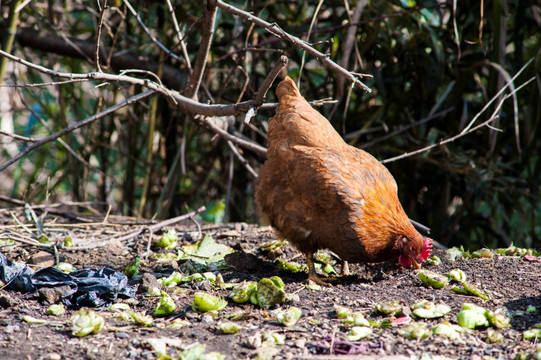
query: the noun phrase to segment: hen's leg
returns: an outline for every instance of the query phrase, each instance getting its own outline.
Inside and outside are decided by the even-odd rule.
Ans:
[[[313,258],[313,252],[312,254],[311,252],[306,254],[306,258],[308,267],[308,280],[310,280],[319,285],[328,287],[332,286],[331,284],[327,283],[317,275],[314,265]]]
[[[340,275],[343,276],[344,276],[350,275],[349,265],[347,261],[342,261],[341,266],[341,271]]]

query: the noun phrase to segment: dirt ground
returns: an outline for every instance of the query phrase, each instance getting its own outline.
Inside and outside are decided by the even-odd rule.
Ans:
[[[527,260],[522,257],[496,256],[491,259],[459,259],[453,262],[443,259],[445,253],[439,249],[432,252],[444,260],[440,265],[426,267],[441,274],[457,268],[463,270],[472,282],[491,295],[492,300],[484,301],[477,297],[455,294],[449,287],[434,289],[423,286],[415,272],[392,263],[349,265],[353,275],[340,278],[334,286],[316,291],[306,288],[306,273],[282,270],[273,263],[276,257],[305,264],[302,255],[288,244],[276,251],[266,252],[259,250],[259,244],[275,238],[271,228],[244,224],[203,227],[203,233],[211,235],[219,243],[231,246],[237,252],[229,259],[230,269],[220,273],[226,282],[240,282],[278,275],[284,280],[286,293],[298,295],[298,300],[281,306],[287,308],[292,305],[302,309],[302,317],[296,325],[287,328],[275,322],[276,307],[264,310],[249,304],[236,304],[228,298],[228,304],[215,318],[191,310],[194,292],[202,290],[221,295],[226,299],[231,290],[215,289],[207,282],[181,284],[171,296],[176,304],[176,318],[187,319],[186,326],[179,328],[167,328],[173,317],[156,318],[152,327],[139,326],[118,318],[104,307],[95,309],[105,320],[105,326],[99,333],[78,338],[71,335],[70,317],[75,310],[69,308],[63,316],[45,316],[48,305],[36,294],[24,294],[0,289],[0,359],[156,359],[154,343],[165,343],[170,358],[176,359],[197,343],[204,344],[207,358],[212,358],[212,352],[219,352],[228,359],[263,358],[286,359],[346,359],[354,356],[336,354],[337,345],[346,340],[348,329],[335,316],[334,305],[338,304],[364,313],[368,320],[381,320],[386,317],[374,313],[374,304],[396,300],[405,308],[422,299],[445,303],[453,309],[441,319],[414,320],[432,325],[446,321],[456,325],[456,316],[464,302],[474,303],[491,310],[502,308],[512,315],[510,328],[499,330],[503,335],[503,342],[487,343],[488,328],[477,329],[463,334],[456,340],[433,334],[430,338],[409,340],[398,334],[401,324],[388,327],[372,327],[373,335],[355,344],[360,359],[435,359],[439,358],[462,359],[506,359],[525,358],[537,351],[535,342],[523,339],[523,331],[541,321],[541,263],[533,259]],[[82,251],[58,250],[59,260],[71,263],[78,268],[106,266],[121,271],[137,254],[143,258],[139,274],[133,280],[134,285],[140,285],[143,274],[149,273],[158,278],[169,275],[180,266],[178,262],[160,263],[144,257],[150,235],[144,232],[137,237],[124,241],[110,241],[105,246]],[[70,226],[53,222],[54,216],[43,223],[51,238],[71,236],[77,246],[91,244],[112,234],[127,234],[142,227],[138,225],[112,227],[95,224]],[[0,251],[13,261],[24,262],[36,261],[38,247],[17,242],[13,245],[1,245]],[[232,335],[220,334],[216,326],[230,314],[243,311],[242,330]],[[152,314],[158,300],[138,291],[134,301],[120,299],[116,302],[128,302],[136,311]],[[189,221],[172,226],[180,236],[180,245],[192,243],[198,229]],[[5,211],[0,217],[0,234],[5,238],[14,231],[23,232]],[[284,343],[271,346],[264,340],[271,334],[283,335]],[[47,320],[46,324],[27,323],[23,319],[24,315]]]

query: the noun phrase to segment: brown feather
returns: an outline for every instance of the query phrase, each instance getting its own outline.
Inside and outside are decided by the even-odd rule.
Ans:
[[[421,250],[424,238],[413,228],[398,199],[396,182],[387,169],[369,153],[346,144],[325,117],[311,107],[300,94],[293,81],[288,76],[277,88],[279,103],[275,116],[269,120],[268,139],[268,161],[262,166],[256,192],[256,201],[261,212],[266,215],[280,236],[288,240],[305,254],[312,254],[319,249],[327,248],[339,255],[342,260],[353,262],[377,262],[395,259],[403,252],[400,248],[401,239],[405,237]]]

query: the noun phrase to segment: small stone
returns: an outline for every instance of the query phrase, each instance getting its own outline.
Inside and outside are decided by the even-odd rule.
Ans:
[[[129,335],[125,332],[119,332],[115,334],[115,337],[119,339],[125,339],[129,337]]]
[[[61,355],[57,353],[48,353],[41,359],[48,360],[61,360]]]
[[[55,260],[53,255],[48,252],[44,251],[40,251],[30,256],[27,262],[27,263],[36,265],[42,267],[50,267],[55,265]]]
[[[302,339],[298,339],[300,340],[296,340],[294,343],[295,346],[302,349],[305,348],[306,342],[306,340]]]
[[[39,288],[38,292],[41,298],[45,301],[50,304],[56,304],[61,300],[62,296],[66,294],[71,291],[71,287],[68,285],[62,285],[60,286]]]
[[[5,327],[3,332],[7,334],[10,334],[21,331],[20,330],[20,326],[18,325],[9,325]]]
[[[147,293],[148,289],[151,288],[156,288],[160,289],[161,287],[155,276],[150,273],[144,273],[141,280],[141,284],[138,289],[139,291],[137,292],[142,293]]]
[[[0,307],[6,309],[14,306],[15,304],[14,300],[7,294],[4,294],[0,295]]]
[[[217,235],[218,240],[219,239],[226,238],[235,238],[240,236],[240,234],[238,231],[234,230],[229,230]]]
[[[203,315],[201,319],[201,322],[204,323],[210,323],[214,321],[213,316],[208,314],[207,315]]]

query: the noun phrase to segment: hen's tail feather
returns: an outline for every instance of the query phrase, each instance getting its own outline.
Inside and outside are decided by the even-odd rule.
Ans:
[[[283,97],[285,96],[302,97],[294,81],[288,76],[286,76],[286,78],[278,84],[276,92],[276,94],[279,100]]]

